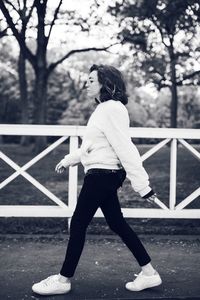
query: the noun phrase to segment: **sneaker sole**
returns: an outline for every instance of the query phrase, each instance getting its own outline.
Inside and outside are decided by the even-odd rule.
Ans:
[[[71,290],[61,292],[57,292],[53,293],[52,291],[52,293],[48,292],[41,292],[37,291],[32,288],[32,291],[37,294],[42,295],[53,295],[66,294],[70,292],[72,290],[70,289]]]
[[[135,292],[144,290],[150,288],[152,288],[158,286],[162,284],[162,280],[158,280],[160,281],[153,283],[155,284],[151,284],[151,285],[141,289],[136,290],[134,289],[129,288],[126,286],[125,286],[127,290],[131,291],[135,291]]]

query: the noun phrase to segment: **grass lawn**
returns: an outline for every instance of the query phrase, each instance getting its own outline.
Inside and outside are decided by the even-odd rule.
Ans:
[[[68,198],[68,171],[63,174],[57,174],[54,170],[55,166],[64,155],[68,153],[68,144],[62,144],[44,158],[26,171],[66,203]],[[0,205],[53,205],[53,202],[37,189],[22,176],[19,176],[0,191]],[[143,163],[150,177],[151,185],[157,193],[160,199],[168,206],[169,186],[170,148],[166,146]],[[199,162],[185,149],[179,145],[177,158],[177,204],[181,201],[199,186]],[[19,232],[27,229],[39,232],[44,230],[56,232],[60,230],[66,230],[67,221],[61,218],[46,218],[45,220],[41,218],[0,218],[1,228],[1,232],[9,231],[14,232]],[[157,230],[162,232],[172,225],[175,229],[186,230],[188,226],[194,230],[199,226],[199,220],[162,220],[156,219],[152,220],[148,219],[131,219],[130,221],[134,226],[138,227],[138,231],[144,232],[151,232],[151,228],[147,228],[147,223],[151,227],[156,224]],[[150,207],[151,205],[146,201],[140,198],[133,190],[127,178],[122,188],[119,192],[119,196],[122,207]],[[22,166],[34,156],[31,151],[31,147],[23,147],[13,144],[1,145],[1,151],[7,155],[18,164]],[[0,183],[15,171],[2,160],[0,162]],[[104,227],[108,230],[103,219],[92,221],[90,230],[97,232]],[[82,166],[80,164],[78,176],[78,191],[80,191],[84,174]],[[200,197],[187,206],[187,208],[200,208]],[[139,145],[138,148],[141,154],[145,153],[151,146],[147,145]],[[199,152],[200,146],[194,146]],[[161,228],[163,224],[165,228]]]

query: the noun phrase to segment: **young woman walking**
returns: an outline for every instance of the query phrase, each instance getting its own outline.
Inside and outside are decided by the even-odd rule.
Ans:
[[[69,240],[65,258],[59,274],[53,275],[33,285],[32,290],[37,293],[43,295],[63,294],[71,291],[71,283],[70,279],[74,276],[75,271],[84,246],[86,231],[89,224],[98,208],[100,207],[111,230],[120,236],[122,240],[130,250],[141,267],[141,271],[135,280],[127,283],[126,288],[131,291],[140,291],[144,289],[160,285],[162,281],[158,273],[153,267],[151,263],[151,259],[140,240],[136,234],[127,223],[122,214],[117,194],[117,190],[121,186],[126,177],[130,180],[133,189],[150,202],[155,200],[156,196],[149,185],[149,178],[142,164],[141,158],[137,149],[130,139],[129,132],[129,117],[128,112],[125,106],[128,102],[125,84],[121,72],[112,66],[102,65],[93,65],[90,69],[87,85],[88,97],[95,100],[97,105],[88,122],[81,146],[76,152],[66,155],[57,165],[55,169],[57,173],[61,173],[69,166],[74,166],[80,162],[83,164],[85,173],[84,181],[71,222]]]

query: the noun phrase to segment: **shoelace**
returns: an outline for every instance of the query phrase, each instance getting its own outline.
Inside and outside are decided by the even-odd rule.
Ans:
[[[134,274],[135,277],[137,277],[142,274],[142,270],[139,274]],[[134,278],[133,281],[135,280]]]
[[[135,277],[139,277],[137,276],[142,275],[142,271],[138,274],[134,274]],[[134,280],[133,279],[133,281],[134,281]]]

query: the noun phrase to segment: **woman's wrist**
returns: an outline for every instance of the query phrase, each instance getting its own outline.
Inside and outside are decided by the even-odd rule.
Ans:
[[[142,198],[150,192],[152,191],[150,190],[152,190],[150,186],[148,186],[139,191],[138,192]]]
[[[146,199],[154,195],[155,193],[152,188],[151,191],[146,194],[147,195],[142,196],[142,198]]]
[[[67,168],[69,166],[69,162],[67,158],[63,158],[61,161],[63,167]]]

